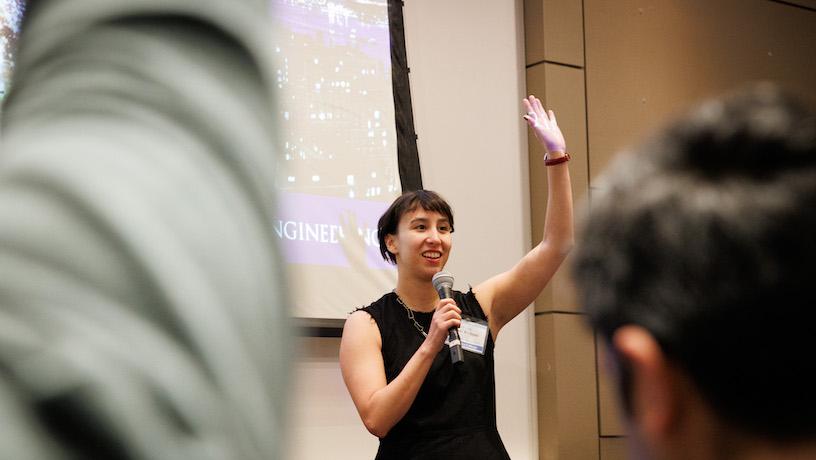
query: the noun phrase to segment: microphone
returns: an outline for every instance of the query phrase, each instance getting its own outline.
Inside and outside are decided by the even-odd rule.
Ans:
[[[432,283],[439,295],[440,299],[452,298],[452,291],[454,279],[452,275],[446,272],[437,272],[432,279]],[[451,356],[451,360],[453,364],[461,363],[464,359],[459,334],[457,328],[450,328],[448,332],[448,339]]]

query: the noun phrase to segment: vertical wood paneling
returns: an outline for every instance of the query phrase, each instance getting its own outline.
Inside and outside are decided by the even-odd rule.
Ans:
[[[588,330],[581,315],[553,313],[536,315],[536,349],[538,376],[537,381],[539,425],[539,441],[540,459],[595,460],[599,458],[595,366],[595,351],[592,333]]]
[[[695,104],[702,98],[710,97],[750,81],[767,80],[777,82],[800,94],[816,99],[816,67],[810,61],[816,50],[816,12],[765,0],[686,0],[681,2],[668,0],[585,0],[587,89],[590,162],[590,176],[595,177],[619,150],[642,139],[673,116]]]
[[[619,392],[607,366],[607,352],[603,337],[598,337],[596,342],[598,347],[596,351],[598,358],[598,391],[600,427],[600,436],[625,436],[626,434],[622,410],[619,400]]]
[[[586,198],[588,188],[584,70],[552,64],[539,64],[528,68],[527,75],[528,92],[541,98],[547,108],[554,110],[559,124],[567,141],[567,146],[572,158],[569,164],[573,196],[577,204]],[[532,245],[536,245],[541,241],[546,213],[547,191],[546,168],[543,164],[544,151],[532,133],[528,132],[531,202]],[[565,262],[536,301],[536,311],[573,311],[577,310],[574,288],[569,276],[569,265]]]
[[[526,56],[527,66],[547,60],[548,61],[562,63],[580,67],[584,66],[583,21],[582,0],[524,0]]]
[[[545,54],[544,13],[544,4],[543,0],[524,0],[523,4],[524,12],[525,59],[526,65],[529,66],[535,63],[543,62],[546,58]]]
[[[601,438],[600,443],[600,460],[627,460],[630,458],[628,454],[627,442],[625,438]]]
[[[528,92],[542,97],[548,107],[556,111],[573,157],[570,167],[578,210],[582,209],[591,181],[622,148],[639,142],[674,116],[706,97],[717,95],[738,85],[761,79],[774,81],[816,102],[816,67],[809,62],[816,51],[816,12],[772,0],[725,0],[710,2],[703,0],[524,0]],[[581,316],[553,312],[576,310],[578,306],[568,278],[568,267],[563,267],[536,302],[536,329],[540,446],[540,459],[599,458],[603,460],[627,459],[625,428],[614,382],[604,370],[603,346],[591,351],[599,356],[598,368],[586,369],[581,365],[587,354],[580,339],[574,343],[564,337],[584,320]],[[546,207],[546,173],[540,159],[543,153],[531,136],[530,147],[531,220],[533,245],[540,241]],[[596,408],[594,418],[575,417],[564,409],[575,402],[575,396],[588,390],[580,385],[585,381],[597,382],[597,392],[590,397]],[[577,448],[588,427],[594,431],[595,454]],[[816,0],[789,0],[805,7],[816,8]]]

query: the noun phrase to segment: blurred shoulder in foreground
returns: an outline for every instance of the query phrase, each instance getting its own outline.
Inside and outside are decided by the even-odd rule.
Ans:
[[[37,0],[28,3],[13,82],[3,110],[0,162],[0,433],[0,458],[27,459],[109,458],[124,459],[264,459],[280,457],[287,371],[287,316],[273,227],[274,130],[265,2],[198,0]]]

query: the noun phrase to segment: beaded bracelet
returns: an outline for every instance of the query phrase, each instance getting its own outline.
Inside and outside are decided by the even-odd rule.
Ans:
[[[562,156],[554,159],[550,159],[546,154],[544,161],[545,166],[552,166],[560,164],[569,161],[571,157],[570,157],[569,153],[566,153]]]

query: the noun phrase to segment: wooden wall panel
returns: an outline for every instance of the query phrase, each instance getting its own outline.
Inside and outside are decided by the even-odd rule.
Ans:
[[[816,100],[816,68],[811,61],[816,52],[816,12],[767,0],[683,0],[585,0],[586,56],[590,176],[595,177],[608,163],[612,156],[622,148],[640,140],[675,114],[704,98],[713,96],[740,84],[761,79],[778,82],[795,92]]]
[[[816,10],[816,0],[784,0],[791,4],[793,4],[812,9]],[[774,0],[769,0],[772,1]]]
[[[528,66],[545,61],[545,49],[544,44],[545,40],[544,27],[544,0],[524,0],[523,4],[524,22],[525,50],[525,61]]]
[[[525,50],[527,65],[548,61],[568,64],[574,66],[583,67],[584,63],[583,20],[583,9],[582,0],[524,0]]]
[[[573,196],[577,204],[582,202],[587,195],[588,183],[588,172],[586,134],[586,120],[583,70],[554,64],[538,64],[527,69],[527,83],[528,93],[536,95],[542,99],[546,107],[552,109],[556,114],[558,122],[567,141],[567,146],[572,158],[569,164],[572,186]],[[541,241],[545,218],[547,195],[546,168],[543,164],[544,151],[532,133],[528,131],[531,203],[532,244],[536,245]],[[574,289],[569,276],[568,262],[559,269],[553,279],[536,301],[536,311],[577,311]]]
[[[559,433],[558,426],[557,357],[557,348],[555,342],[555,319],[553,313],[535,316],[536,366],[536,377],[539,460],[558,460],[558,437]]]
[[[603,338],[597,337],[596,341],[597,345],[596,351],[598,358],[598,394],[600,433],[601,436],[625,436],[626,432],[622,414],[622,408],[619,399],[619,391],[610,372],[606,361],[607,357],[606,345]]]
[[[593,335],[586,326],[582,315],[549,313],[536,315],[536,342],[539,442],[539,458],[543,460],[567,459],[572,460],[595,460],[599,459],[596,387],[595,378],[595,351]]]
[[[570,166],[577,209],[580,213],[592,180],[621,148],[639,142],[671,118],[703,99],[755,80],[771,80],[816,102],[816,67],[809,61],[816,51],[816,0],[793,0],[785,3],[768,0],[583,0],[524,0],[528,94],[542,95],[546,105],[556,111],[573,159]],[[540,459],[598,458],[608,460],[627,459],[627,442],[616,388],[603,368],[603,349],[584,350],[592,334],[576,332],[584,317],[568,313],[579,308],[564,266],[536,302],[536,337]],[[537,141],[530,137],[531,218],[533,245],[540,241],[546,206],[546,178]],[[584,365],[588,355],[599,356],[598,368]],[[591,401],[595,409],[594,419],[584,405]],[[597,392],[590,395],[586,383],[591,382]],[[587,430],[595,430],[590,439]]]
[[[626,438],[601,438],[600,443],[600,460],[627,460],[630,458],[628,450]]]

